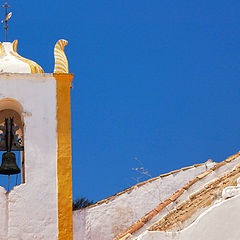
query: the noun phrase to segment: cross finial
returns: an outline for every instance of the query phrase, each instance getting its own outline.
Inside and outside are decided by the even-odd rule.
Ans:
[[[8,8],[10,7],[7,3],[6,1],[4,6],[3,4],[2,7],[5,8],[5,18],[4,23],[5,21],[5,27],[4,28],[6,32],[6,43],[7,41],[7,37],[8,25],[8,21],[11,17],[12,15],[11,11],[8,15]]]

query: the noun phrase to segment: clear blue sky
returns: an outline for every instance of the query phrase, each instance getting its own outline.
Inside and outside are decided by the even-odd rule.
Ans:
[[[9,24],[9,40],[19,40],[18,52],[23,56],[37,61],[46,72],[53,72],[54,65],[53,50],[55,42],[62,37],[70,42],[66,49],[71,72],[75,74],[72,95],[73,184],[73,198],[84,196],[95,201],[108,197],[136,183],[136,173],[132,169],[140,166],[135,158],[138,158],[153,177],[166,172],[186,166],[207,161],[210,157],[215,161],[221,161],[240,150],[240,103],[239,99],[240,77],[240,42],[239,25],[240,1],[206,0],[191,1],[167,0],[130,0],[109,1],[104,0],[34,1],[27,0],[23,1],[8,1],[14,14]],[[0,29],[1,41],[4,41],[4,31]]]

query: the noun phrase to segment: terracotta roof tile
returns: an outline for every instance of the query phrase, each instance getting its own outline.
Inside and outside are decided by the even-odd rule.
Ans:
[[[127,240],[131,235],[129,232],[127,235],[120,239],[121,240]]]
[[[179,190],[172,195],[169,199],[173,202],[180,196],[182,195],[185,190],[184,188],[183,188]]]
[[[145,223],[141,220],[139,220],[139,221],[132,225],[129,231],[129,233],[133,234],[131,233],[135,232],[143,226],[144,226]]]
[[[155,208],[154,210],[145,215],[142,219],[143,222],[145,223],[151,220],[158,212]]]
[[[203,165],[201,164],[195,164],[192,166],[197,167]]]
[[[195,183],[200,179],[197,178],[195,178],[193,179],[186,184],[183,188],[183,189],[187,190],[188,189]]]
[[[189,167],[184,167],[180,169],[183,171],[184,171],[192,168],[196,166],[187,166]]]
[[[201,174],[196,178],[201,179],[208,175],[210,173],[214,171],[211,169],[210,169],[206,171]]]
[[[173,202],[169,199],[166,199],[166,200],[160,203],[156,208],[151,211],[152,213],[155,209],[157,213],[159,212],[171,203]]]

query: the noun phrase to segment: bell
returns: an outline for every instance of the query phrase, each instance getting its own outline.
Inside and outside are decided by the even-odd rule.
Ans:
[[[2,163],[0,169],[0,174],[5,175],[10,175],[19,174],[20,172],[20,170],[18,166],[17,167],[16,159],[16,155],[14,153],[10,152],[7,152],[2,155]]]

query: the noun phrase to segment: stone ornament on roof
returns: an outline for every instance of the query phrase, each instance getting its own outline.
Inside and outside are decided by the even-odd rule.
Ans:
[[[18,40],[13,41],[15,42],[6,42],[0,43],[0,73],[18,73],[39,74],[44,73],[44,71],[40,65],[39,65],[35,62],[29,59],[25,58],[18,54],[17,50],[18,44]],[[69,67],[67,58],[64,51],[65,46],[68,44],[68,41],[61,39],[56,44],[54,49],[55,63],[54,73],[63,73],[68,74],[69,72]]]
[[[69,73],[69,70],[68,61],[64,51],[65,46],[69,43],[67,42],[69,41],[62,39],[56,43],[54,50],[55,62],[55,66],[54,73]]]
[[[5,42],[1,43],[0,41],[0,73],[30,73],[32,74],[37,73],[39,74],[44,73],[43,69],[37,63],[33,61],[23,57],[18,54],[17,49],[18,41],[16,40],[13,42],[8,42],[7,34],[8,32],[8,22],[12,15],[12,12],[8,13],[8,9],[10,6],[6,3],[2,6],[5,11],[5,19],[1,21],[5,24],[4,28],[6,32],[6,37]],[[68,44],[68,41],[61,39],[56,44],[54,49],[55,65],[54,69],[54,73],[65,74],[69,74],[69,67],[67,58],[64,51],[65,46]]]
[[[0,72],[3,73],[44,73],[43,69],[35,62],[31,60],[25,58],[19,55],[17,52],[18,41],[16,39],[13,43],[9,42],[5,42],[1,43],[0,41]]]

